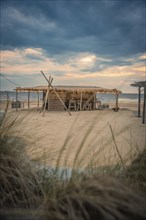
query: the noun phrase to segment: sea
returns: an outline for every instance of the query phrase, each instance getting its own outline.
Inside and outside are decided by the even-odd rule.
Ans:
[[[136,93],[123,93],[119,95],[119,102],[121,102],[132,103],[130,102],[137,103],[138,101],[138,94]],[[0,102],[7,100],[9,97],[9,100],[14,101],[16,100],[16,92],[14,91],[5,92],[7,91],[0,91]],[[115,96],[112,94],[97,94],[96,96],[97,100],[101,101],[103,103],[114,102],[115,100]],[[28,97],[28,93],[26,92],[19,92],[18,95],[18,100],[21,101],[27,101]],[[33,92],[31,92],[30,95],[30,100],[35,101],[37,101],[38,98],[37,93]],[[42,100],[43,96],[42,91],[39,95],[39,99]],[[141,94],[141,100],[143,100],[143,94]]]

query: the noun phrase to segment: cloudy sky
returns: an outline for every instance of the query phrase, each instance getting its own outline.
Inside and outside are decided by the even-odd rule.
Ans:
[[[135,92],[137,91],[129,85],[135,81],[145,80],[146,44],[146,4],[144,0],[51,0],[1,0],[1,73],[10,80],[21,86],[27,86],[46,85],[46,82],[40,72],[41,70],[45,73],[54,77],[53,85],[87,85],[121,89],[124,92]],[[1,90],[12,90],[15,86],[1,77]]]

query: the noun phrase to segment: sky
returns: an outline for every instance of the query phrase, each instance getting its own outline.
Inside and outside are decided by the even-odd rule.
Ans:
[[[146,2],[142,0],[49,0],[0,0],[1,4],[1,44],[1,74],[19,86],[24,87],[43,85],[47,85],[46,81],[41,74],[41,70],[45,73],[47,77],[53,76],[53,85],[76,85],[97,86],[107,88],[116,88],[120,90],[124,93],[129,92],[137,92],[137,89],[130,86],[132,82],[146,80]],[[15,85],[6,80],[1,75],[1,90],[11,90],[15,88]]]

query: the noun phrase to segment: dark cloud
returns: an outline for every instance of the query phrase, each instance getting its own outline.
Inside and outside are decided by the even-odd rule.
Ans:
[[[40,1],[36,0],[24,1],[1,1],[1,33],[2,37],[1,42],[2,49],[8,49],[26,47],[39,47],[45,49],[50,55],[55,56],[58,54],[63,54],[69,52],[90,52],[98,54],[112,56],[110,57],[125,56],[140,53],[145,51],[146,47],[145,42],[145,33],[146,29],[145,18],[145,1],[141,0],[137,1],[125,0],[111,1],[113,0],[89,1]]]

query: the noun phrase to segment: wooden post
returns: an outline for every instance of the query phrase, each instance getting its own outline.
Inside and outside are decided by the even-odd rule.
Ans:
[[[142,123],[144,124],[145,123],[146,113],[146,87],[144,87],[144,96],[143,109],[143,116]]]
[[[28,91],[28,110],[30,107],[30,91]]]
[[[37,95],[38,99],[37,106],[39,109],[39,92],[37,90]]]
[[[116,93],[116,98],[115,109],[116,113],[117,112],[119,107],[118,106],[118,93]]]
[[[49,86],[46,94],[44,104],[43,115],[43,117],[46,109],[46,105],[48,100],[49,90]]]
[[[43,99],[41,108],[39,112],[40,114],[42,112],[44,105],[45,101],[45,97],[46,95],[44,91],[43,92]]]
[[[93,110],[95,110],[96,100],[96,93],[94,93],[93,106]]]
[[[48,87],[44,101],[44,103],[43,116],[44,116],[46,108],[46,104],[47,104],[50,90],[50,84],[52,83],[53,79],[53,77],[52,79],[50,75],[48,82]]]
[[[16,89],[16,111],[18,111],[18,91]]]
[[[138,94],[139,92],[138,97],[138,117],[140,117],[141,109],[141,87],[139,85],[138,90]]]
[[[9,91],[7,91],[7,101],[8,103],[10,99],[9,96]]]
[[[80,112],[82,109],[82,93],[81,91],[80,102]]]

